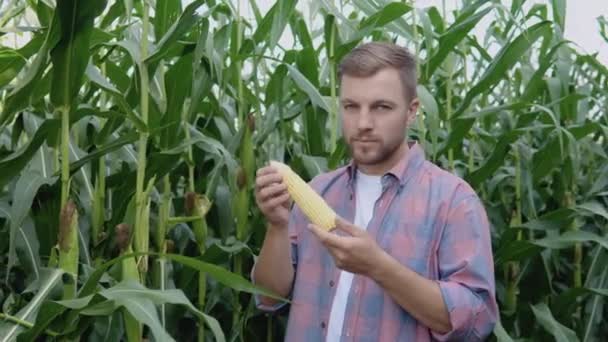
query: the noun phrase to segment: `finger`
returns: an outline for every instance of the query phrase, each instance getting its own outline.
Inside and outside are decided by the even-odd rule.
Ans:
[[[276,183],[265,187],[259,191],[259,197],[261,201],[266,201],[271,199],[275,197],[281,196],[288,192],[287,191],[287,187],[285,184],[281,183]]]
[[[265,206],[265,207],[269,209],[273,209],[280,206],[283,206],[285,202],[289,202],[290,197],[289,193],[285,193],[277,197],[275,197],[269,200]]]
[[[271,174],[267,174],[260,176],[259,175],[256,179],[256,190],[259,191],[266,187],[267,186],[276,183],[283,183],[283,179],[281,175],[278,173],[269,173]]]
[[[344,244],[343,238],[339,236],[326,231],[323,229],[313,224],[309,224],[308,227],[314,235],[316,235],[320,242],[328,248],[336,248],[340,249],[343,248]]]
[[[289,197],[289,200],[283,203],[283,206],[288,209],[291,208],[293,201],[293,197],[292,199],[290,195]]]
[[[262,176],[267,174],[276,172],[276,170],[275,168],[268,165],[261,168],[256,171],[256,177]]]
[[[278,169],[274,166],[273,166],[269,163],[263,167],[257,170],[259,171],[256,172],[256,176],[259,176],[272,173],[278,173]]]
[[[346,233],[352,236],[359,236],[363,233],[363,229],[360,228],[356,226],[345,220],[339,216],[337,216],[335,221],[336,229],[337,229]]]

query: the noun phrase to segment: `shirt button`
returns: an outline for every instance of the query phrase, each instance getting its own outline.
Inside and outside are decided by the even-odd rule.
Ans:
[[[323,320],[321,323],[321,328],[324,329],[326,328],[326,324]]]
[[[334,281],[332,280],[329,281],[329,286],[332,287],[335,285]]]

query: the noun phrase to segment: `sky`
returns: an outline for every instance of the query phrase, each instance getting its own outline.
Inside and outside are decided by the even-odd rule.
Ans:
[[[599,25],[596,18],[602,15],[608,17],[608,0],[562,0],[566,2],[567,10],[565,30],[565,38],[574,42],[582,53],[592,53],[599,52],[598,58],[604,65],[608,65],[608,42],[604,41],[599,33]],[[431,6],[436,6],[441,8],[443,1],[445,1],[448,10],[458,7],[463,2],[460,0],[416,0],[415,1],[416,6],[421,8]],[[262,13],[264,13],[276,2],[273,0],[258,0],[257,3]],[[300,0],[297,7],[307,14],[309,5],[313,0]],[[249,8],[249,0],[239,0],[246,15],[253,16]],[[541,3],[550,4],[551,0],[527,0],[525,4],[529,7],[536,3]],[[511,0],[505,0],[501,2],[506,6],[510,6]],[[484,30],[484,26],[480,26],[480,30]]]
[[[608,18],[608,0],[565,0],[567,8],[566,13],[565,38],[576,43],[581,52],[589,54],[599,52],[599,59],[604,65],[608,65],[608,43],[603,40],[599,32],[599,25],[596,18],[603,15]],[[416,5],[420,7],[433,6],[441,6],[443,0],[416,0]],[[462,1],[450,0],[445,0],[447,8],[452,8]],[[530,6],[535,3],[550,3],[550,0],[528,0],[526,3]],[[502,1],[506,5],[510,5],[511,1]]]
[[[561,0],[566,2],[567,8],[565,35],[566,38],[574,42],[579,50],[584,53],[599,53],[598,59],[605,65],[608,65],[608,42],[605,42],[600,35],[597,17],[603,15],[608,19],[608,0]],[[417,7],[421,7],[434,6],[441,7],[444,1],[448,10],[459,6],[462,0],[414,0]],[[277,0],[255,0],[262,13],[266,13]],[[243,11],[243,15],[253,18],[250,6],[250,0],[233,0],[233,2],[240,1]],[[18,45],[28,40],[8,35],[0,39],[3,44],[11,45],[10,40]],[[318,0],[299,0],[298,7],[305,15],[309,14],[310,4]],[[526,0],[526,6],[530,7],[535,3],[550,3],[551,0]],[[502,3],[506,6],[510,6],[511,0],[503,0]],[[281,40],[291,40],[287,32]],[[481,25],[477,29],[483,32],[486,29]],[[181,0],[185,3],[193,2],[191,0]],[[319,21],[323,18],[315,18]],[[333,0],[334,3],[339,1]]]

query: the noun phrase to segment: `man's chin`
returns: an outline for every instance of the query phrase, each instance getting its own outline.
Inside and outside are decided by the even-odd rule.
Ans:
[[[367,165],[369,166],[374,165],[379,163],[383,160],[377,156],[373,155],[367,155],[363,156],[355,154],[353,157],[354,162],[359,165]]]

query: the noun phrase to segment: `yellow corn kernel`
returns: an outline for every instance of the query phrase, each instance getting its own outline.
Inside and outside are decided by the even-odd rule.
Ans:
[[[291,196],[295,202],[312,223],[328,231],[335,227],[336,214],[320,195],[293,171],[290,167],[282,163],[275,161],[269,163],[281,174]]]

